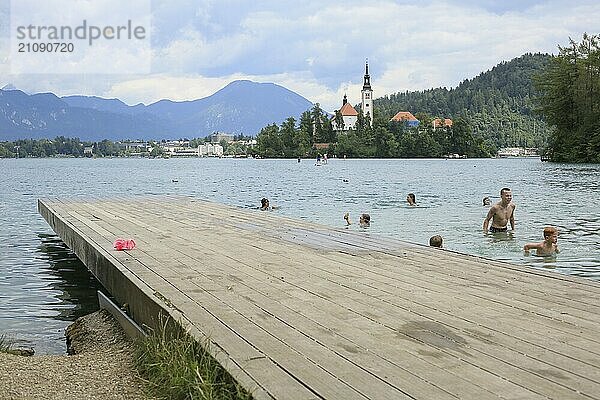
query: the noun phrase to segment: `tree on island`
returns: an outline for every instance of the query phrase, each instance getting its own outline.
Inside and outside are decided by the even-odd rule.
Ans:
[[[548,155],[552,161],[563,162],[587,162],[600,163],[600,58],[599,35],[590,35],[584,33],[580,44],[571,39],[568,47],[559,47],[559,54],[553,58],[547,68],[535,80],[536,86],[540,93],[538,100],[539,111],[555,129],[551,136],[548,151]]]
[[[372,128],[369,115],[365,116],[359,111],[356,125],[352,128],[340,133],[333,131],[329,117],[317,106],[303,113],[297,126],[295,119],[289,118],[280,125],[272,124],[262,129],[257,138],[258,145],[256,151],[260,156],[270,158],[292,158],[326,152],[337,157],[366,158],[375,158],[441,157],[447,154],[458,154],[470,157],[488,157],[496,150],[483,139],[482,135],[474,131],[466,118],[459,118],[456,122],[455,127],[433,128],[432,124],[433,118],[426,114],[418,114],[422,124],[417,127],[410,127],[403,122],[388,121],[376,112]],[[313,147],[313,143],[329,143],[329,147],[317,149]]]

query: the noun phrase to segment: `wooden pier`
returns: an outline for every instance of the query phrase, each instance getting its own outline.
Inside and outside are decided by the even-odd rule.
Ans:
[[[241,209],[188,198],[147,197],[85,200],[47,199],[38,201],[39,211],[55,231],[121,304],[127,303],[131,315],[138,323],[152,326],[160,309],[186,324],[197,338],[210,340],[212,355],[258,399],[600,399],[600,283],[592,281],[402,242],[356,229],[330,228],[282,216],[278,213]],[[135,239],[136,249],[117,252],[111,246],[118,237]]]

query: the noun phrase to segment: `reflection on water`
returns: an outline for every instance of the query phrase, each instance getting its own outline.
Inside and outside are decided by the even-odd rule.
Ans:
[[[445,247],[452,250],[592,279],[600,280],[600,216],[596,207],[599,191],[600,165],[572,165],[543,163],[534,159],[460,160],[330,160],[327,165],[315,169],[313,161],[233,159],[0,159],[0,331],[34,344],[37,353],[64,353],[64,329],[70,320],[97,308],[95,291],[97,284],[73,254],[62,244],[37,212],[36,202],[39,197],[66,196],[84,197],[153,194],[186,195],[255,210],[263,196],[281,208],[272,212],[342,229],[346,228],[343,214],[348,211],[355,224],[347,228],[360,231],[356,223],[360,214],[366,211],[371,217],[369,232],[427,245],[430,236],[443,235]],[[482,224],[488,208],[482,206],[482,198],[489,195],[494,203],[499,200],[499,190],[504,186],[512,188],[515,208],[516,229],[514,233],[483,235]],[[547,224],[559,228],[558,244],[562,252],[554,258],[526,256],[521,249],[526,242],[542,241],[542,230]],[[405,198],[411,192],[416,194],[418,207],[408,207]]]
[[[39,233],[40,240],[38,259],[48,262],[48,276],[57,278],[47,287],[60,293],[57,297],[61,302],[52,306],[56,313],[51,317],[64,321],[72,321],[99,309],[98,300],[95,293],[102,287],[75,255],[62,241],[58,236],[51,234]]]
[[[7,251],[3,251],[0,260],[3,281],[1,285],[2,291],[0,298],[0,331],[20,345],[35,348],[36,354],[53,354],[66,352],[64,330],[75,319],[98,309],[98,302],[96,294],[99,284],[80,261],[56,235],[45,233],[36,233],[37,248],[32,247],[33,243],[22,242],[11,246]]]

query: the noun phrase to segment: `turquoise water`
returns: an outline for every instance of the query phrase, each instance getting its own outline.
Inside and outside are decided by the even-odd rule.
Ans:
[[[361,230],[356,223],[361,212],[367,212],[372,216],[369,231],[425,245],[431,235],[441,234],[448,249],[545,269],[600,280],[600,216],[595,202],[600,191],[600,165],[570,165],[545,163],[531,159],[454,160],[343,160],[331,159],[327,165],[316,167],[312,160],[207,159],[0,159],[0,332],[33,346],[37,353],[64,353],[64,329],[70,321],[97,308],[95,280],[56,236],[37,212],[36,201],[41,196],[94,196],[164,194],[187,195],[251,209],[258,207],[261,197],[267,197],[280,208],[273,212],[344,229],[343,214],[348,211],[355,224],[347,229]],[[482,197],[489,196],[497,202],[500,188],[510,186],[516,205],[516,231],[511,235],[483,235],[481,226],[488,209],[482,206]],[[522,251],[523,243],[541,240],[544,225],[556,225],[560,231],[558,243],[562,252],[554,258],[525,256]],[[408,207],[405,200],[408,192],[416,193],[418,207]]]

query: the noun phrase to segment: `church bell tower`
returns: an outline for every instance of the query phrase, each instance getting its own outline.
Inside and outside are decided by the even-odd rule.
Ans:
[[[370,126],[373,127],[373,93],[370,82],[370,77],[368,67],[368,59],[365,65],[365,72],[362,91],[361,92],[362,103],[361,104],[361,110],[365,118],[369,114],[370,122]]]

